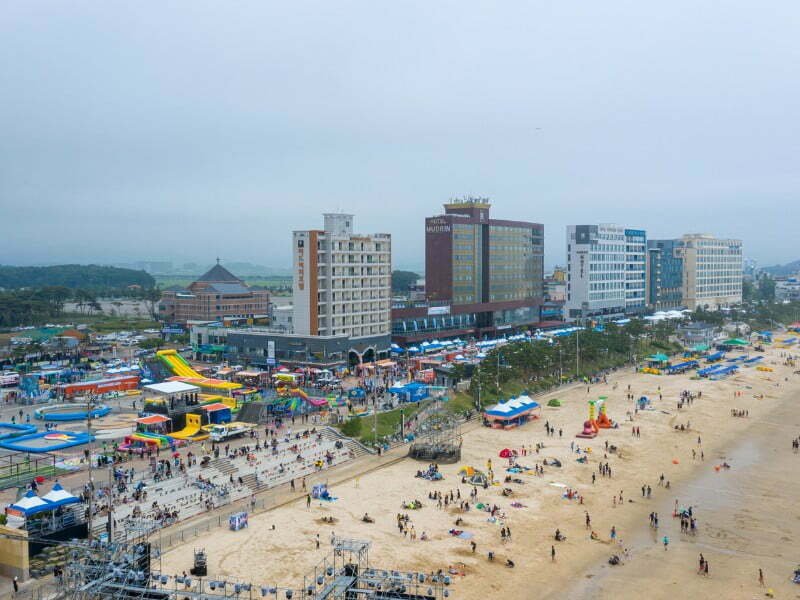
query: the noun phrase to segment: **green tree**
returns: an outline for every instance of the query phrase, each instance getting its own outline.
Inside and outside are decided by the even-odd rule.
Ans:
[[[164,342],[160,337],[154,337],[150,338],[147,338],[138,343],[138,346],[142,349],[151,350],[158,350],[163,346]]]
[[[420,277],[419,274],[409,271],[396,270],[392,272],[392,290],[395,292],[408,292],[410,286],[414,284]]]
[[[775,281],[765,273],[758,280],[758,285],[757,289],[758,293],[758,299],[763,302],[771,303],[775,301]]]
[[[157,287],[152,287],[142,291],[142,298],[145,302],[150,317],[154,320],[158,320],[158,303],[160,302],[162,294],[161,290]]]

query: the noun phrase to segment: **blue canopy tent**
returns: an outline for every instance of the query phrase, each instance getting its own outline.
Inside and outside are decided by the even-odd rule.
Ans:
[[[711,354],[706,357],[706,362],[710,363],[722,360],[725,356],[724,352],[716,352],[712,354]]]
[[[389,393],[396,394],[401,402],[417,402],[429,396],[428,386],[422,383],[416,382],[412,382],[404,385],[396,385],[389,388]]]
[[[29,490],[22,498],[7,507],[7,511],[15,512],[27,518],[33,515],[41,512],[54,510],[56,507],[39,497],[33,490]]]
[[[60,483],[56,483],[50,492],[41,497],[42,499],[50,503],[53,508],[64,506],[70,504],[80,503],[80,499],[64,489]]]
[[[517,398],[513,398],[506,402],[499,403],[487,408],[484,413],[484,419],[487,424],[493,428],[500,429],[510,429],[521,425],[527,422],[540,408],[539,404],[526,395],[523,395]]]

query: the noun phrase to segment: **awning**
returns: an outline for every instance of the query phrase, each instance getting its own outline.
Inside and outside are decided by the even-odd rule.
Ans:
[[[227,409],[229,409],[229,407],[222,403],[214,403],[210,404],[201,406],[202,409],[211,412]]]
[[[748,342],[742,339],[738,338],[733,338],[726,340],[719,345],[732,346],[744,346],[748,345]]]
[[[172,420],[164,415],[149,415],[151,416],[142,417],[135,420],[136,423],[148,425],[163,423]]]

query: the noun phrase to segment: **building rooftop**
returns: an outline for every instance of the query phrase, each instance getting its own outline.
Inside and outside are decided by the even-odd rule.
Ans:
[[[241,283],[222,283],[214,282],[205,289],[209,291],[215,291],[221,294],[245,294],[250,292],[250,289]]]
[[[235,283],[242,284],[242,280],[233,275],[232,273],[220,265],[218,260],[217,264],[197,279],[198,282],[219,283]]]

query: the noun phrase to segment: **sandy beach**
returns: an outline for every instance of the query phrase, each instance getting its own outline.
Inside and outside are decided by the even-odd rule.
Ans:
[[[189,571],[194,547],[207,549],[210,576],[242,578],[256,583],[294,585],[329,551],[331,534],[372,540],[371,563],[384,568],[429,571],[464,563],[466,575],[456,577],[451,592],[456,598],[484,598],[498,592],[507,598],[585,598],[684,597],[757,598],[772,587],[777,598],[800,598],[800,588],[789,579],[800,558],[800,511],[795,500],[800,496],[799,455],[792,453],[791,439],[800,435],[800,378],[782,363],[780,348],[769,349],[764,361],[774,372],[746,368],[724,381],[692,380],[686,375],[659,376],[618,371],[604,384],[577,386],[536,399],[544,405],[552,396],[563,400],[562,408],[543,408],[541,419],[511,432],[475,427],[464,434],[463,458],[459,464],[442,466],[444,481],[430,482],[413,476],[426,465],[407,459],[331,487],[337,501],[307,505],[304,498],[251,518],[249,529],[237,532],[219,529],[168,552],[162,558],[163,573]],[[532,468],[544,458],[558,458],[564,467],[544,467],[544,475],[514,474],[523,482],[479,488],[477,502],[498,506],[501,519],[489,523],[489,514],[472,508],[464,513],[456,504],[440,509],[428,493],[457,491],[468,501],[471,489],[457,474],[461,464],[483,469],[492,461],[496,479],[504,479],[507,461],[498,457],[500,449],[530,447],[543,442],[545,449],[518,458],[518,463]],[[607,395],[608,415],[619,423],[619,429],[603,430],[595,440],[575,439],[588,413],[587,400]],[[692,507],[698,528],[696,534],[681,533],[679,519],[671,517],[676,501],[681,508]],[[409,513],[417,540],[398,532],[396,513]],[[634,404],[626,398],[629,384],[633,397],[651,397],[653,409],[634,413]],[[474,535],[475,554],[468,541],[448,534],[459,516],[464,522],[456,527]],[[677,402],[683,389],[703,396],[678,411]],[[709,577],[697,575],[699,553],[709,561]],[[401,501],[419,499],[425,505],[419,510],[401,510]],[[577,490],[584,500],[563,498],[565,487]],[[659,530],[650,528],[648,514],[658,512]],[[598,464],[609,463],[611,478],[599,475]],[[571,450],[571,443],[592,448],[589,455]],[[732,408],[749,410],[747,418],[730,416]],[[336,470],[320,474],[319,481],[336,480]],[[500,529],[510,527],[511,541],[501,542]],[[606,441],[620,449],[622,456],[604,451]],[[609,566],[608,558],[618,554],[625,564]],[[557,527],[568,539],[559,543],[552,538]],[[767,587],[759,587],[758,568],[763,569]],[[555,436],[546,436],[544,422],[555,426]],[[376,520],[372,525],[360,521],[366,511]],[[651,498],[642,498],[641,486],[651,486]],[[691,431],[675,431],[674,426],[689,423]],[[503,486],[514,490],[511,497],[502,496]],[[640,438],[630,435],[633,425],[641,430]],[[329,515],[337,520],[332,526],[321,520]],[[662,539],[665,534],[671,542],[665,552]],[[515,568],[505,567],[506,558],[513,558]],[[662,472],[670,488],[658,484]],[[591,519],[591,530],[584,525],[587,511]],[[616,542],[609,539],[612,526],[616,531]],[[493,563],[486,558],[489,551],[496,553]],[[725,461],[731,469],[714,469]],[[589,539],[593,529],[600,539]],[[575,462],[585,454],[587,463]]]

